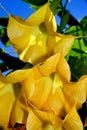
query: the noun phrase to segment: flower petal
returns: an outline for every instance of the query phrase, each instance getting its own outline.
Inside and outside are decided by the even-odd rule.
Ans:
[[[43,61],[48,57],[56,53],[61,51],[62,52],[64,56],[68,53],[71,48],[73,44],[73,42],[76,37],[69,35],[65,36],[67,35],[60,34],[56,32],[57,28],[56,21],[55,22],[55,17],[50,9],[48,3],[46,4],[40,8],[35,12],[26,20],[24,20],[19,17],[15,17],[11,15],[10,14],[7,30],[8,36],[13,46],[19,55],[20,59],[24,60],[22,61],[30,62],[34,64],[36,64]]]
[[[62,54],[58,53],[50,57],[43,63],[41,64],[43,65],[38,65],[38,68],[42,75],[44,76],[48,76],[53,73],[56,72],[56,67],[59,61],[60,55]]]
[[[81,108],[83,103],[86,101],[86,97],[87,83],[87,77],[83,78],[82,79],[82,80],[77,81],[79,82],[73,83],[72,82],[64,84],[63,89],[63,91],[67,101],[68,101],[71,106],[73,106],[76,102],[76,107],[77,109]]]
[[[81,120],[76,110],[75,105],[69,112],[66,116],[64,120],[64,122],[62,128],[65,130],[83,130],[83,125]]]
[[[70,68],[66,60],[62,54],[61,53],[58,64],[57,65],[57,69],[56,67],[57,71],[57,72],[61,80],[65,83],[66,81],[70,81],[71,75]]]
[[[15,95],[14,91],[15,87],[11,84],[6,84],[1,88],[0,89],[0,126],[7,127],[8,127],[8,123],[9,125],[11,111],[15,100]]]
[[[0,80],[6,83],[15,83],[23,81],[28,75],[29,71],[31,70],[29,69],[19,69],[21,70],[17,70],[10,73],[6,76],[4,77],[1,73]]]
[[[59,117],[64,117],[66,113],[66,108],[65,107],[69,108],[67,107],[70,107],[65,105],[67,104],[68,105],[66,100],[65,99],[64,94],[63,96],[62,88],[59,86],[58,85],[56,89],[54,93],[53,90],[51,91],[47,100],[45,104],[44,105],[44,109],[49,111],[53,111],[55,114],[56,115],[61,116]],[[58,84],[58,82],[56,83]]]
[[[33,26],[32,29],[23,19],[19,17],[15,17],[11,15],[10,15],[8,24],[7,29],[7,33],[10,40],[15,49],[19,52],[17,53],[20,53],[25,50],[25,49],[28,45],[28,43],[30,36],[30,32],[31,34],[33,30]]]
[[[29,112],[26,124],[26,129],[29,130],[39,130],[41,128],[42,122],[33,112],[30,108],[29,111]]]
[[[26,124],[27,117],[28,115],[28,111],[25,104],[24,99],[20,96],[15,102],[13,106],[13,107],[11,115],[11,126],[12,124],[13,128],[16,123],[22,124]]]
[[[50,92],[51,91],[52,81],[50,77],[43,77],[37,80],[34,80],[33,76],[32,78],[32,74],[31,72],[30,76],[27,77],[22,84],[23,85],[22,92],[23,96],[28,102],[29,103],[30,102],[35,106],[39,108],[42,108],[43,105],[46,100],[47,99]]]
[[[55,114],[51,112],[47,112],[38,110],[34,110],[32,111],[36,114],[34,115],[38,115],[36,116],[44,123],[53,125],[54,127],[58,127],[63,123],[61,118],[56,115]]]
[[[48,4],[49,3],[46,4],[39,9],[29,17],[29,18],[25,21],[29,23],[29,25],[34,26],[40,25],[41,23],[45,22],[46,25],[49,33],[54,32],[52,31],[56,32],[57,29],[55,17],[54,17],[53,13],[50,8]]]
[[[56,53],[60,51],[60,49],[62,53],[65,57],[70,50],[73,44],[76,37],[71,35],[65,35],[57,33],[57,35],[56,39],[59,39],[59,37],[62,39],[58,40],[58,41],[54,48],[54,53]]]

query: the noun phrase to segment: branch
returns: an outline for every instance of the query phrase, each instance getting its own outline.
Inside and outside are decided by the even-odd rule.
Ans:
[[[24,62],[18,58],[14,57],[9,55],[0,48],[0,58],[4,63],[3,62],[4,67],[3,65],[1,69],[2,72],[6,71],[7,68],[7,70],[11,69],[16,70],[17,69],[26,68],[30,68],[34,66],[32,64],[28,62]]]
[[[70,26],[76,25],[77,26],[81,26],[79,27],[83,26],[75,19],[76,18],[71,15],[73,14],[70,14],[70,16],[69,20],[67,24]],[[57,14],[61,17],[62,16],[62,12],[61,11]],[[68,13],[67,12],[67,10],[64,10],[64,14]]]

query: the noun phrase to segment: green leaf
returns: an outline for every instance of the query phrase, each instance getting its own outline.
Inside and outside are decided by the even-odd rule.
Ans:
[[[54,15],[58,13],[60,10],[60,4],[61,0],[52,0],[54,1],[50,1],[50,7],[52,11],[54,14]]]
[[[0,31],[0,38],[2,38],[6,32],[7,31],[3,28],[1,28]]]
[[[34,4],[32,5],[40,6],[46,3],[47,3],[48,0],[22,0],[25,2],[29,4]]]
[[[84,130],[87,130],[87,127],[84,127]]]
[[[80,22],[84,29],[85,30],[87,30],[87,16],[85,16]]]
[[[65,15],[62,17],[61,24],[60,23],[61,30],[64,29],[69,20],[70,14],[68,10]]]
[[[6,29],[2,27],[0,30],[0,39],[3,44],[7,47],[10,46],[9,38],[8,38],[7,34],[7,30]]]
[[[71,72],[71,76],[72,80],[71,78],[72,81],[76,81],[83,75],[87,74],[87,57],[86,56],[81,58],[79,58],[75,56],[76,57],[70,56],[68,62],[70,66]]]
[[[77,56],[79,58],[86,56],[87,56],[87,47],[86,47],[83,39],[76,39],[73,44],[72,48],[69,53],[68,53],[66,57],[67,61],[68,61],[70,56],[74,56],[73,57]]]
[[[77,36],[83,36],[84,35],[83,32],[84,31],[83,28],[82,28],[78,26],[72,26],[68,28],[67,28],[64,33],[67,34],[69,34]]]
[[[74,48],[72,48],[72,50],[78,53],[83,54],[86,52],[80,49]]]

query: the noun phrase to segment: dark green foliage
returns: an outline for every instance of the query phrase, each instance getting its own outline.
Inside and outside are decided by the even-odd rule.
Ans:
[[[64,29],[69,20],[70,15],[69,11],[67,11],[62,18],[60,26],[62,31]]]
[[[46,3],[47,3],[48,0],[22,0],[25,2],[29,4],[32,4],[36,6],[40,6]]]
[[[7,34],[7,29],[2,27],[0,30],[0,39],[2,43],[6,46],[9,46],[10,45],[9,40]]]
[[[0,25],[6,27],[7,27],[8,22],[8,18],[0,18]]]
[[[83,36],[83,37],[84,38],[80,38],[75,40],[71,50],[66,57],[67,60],[70,66],[72,75],[72,79],[70,80],[74,81],[78,80],[82,75],[87,74],[87,38],[85,37],[84,36],[87,36],[87,16],[85,17],[80,21],[81,25],[82,26],[72,26],[65,30],[65,34],[73,35],[78,36]]]
[[[85,122],[85,118],[87,117],[87,100],[84,104],[83,102],[82,108],[78,110],[78,112],[83,123],[84,126]],[[87,130],[87,127],[84,127],[84,130]]]
[[[77,57],[70,56],[68,62],[70,66],[72,79],[70,80],[75,81],[76,81],[83,75],[87,74],[87,56],[80,58],[80,59]]]
[[[61,0],[50,0],[50,7],[52,11],[54,14],[54,15],[57,14],[58,14],[58,13],[61,9],[61,5],[60,4]]]

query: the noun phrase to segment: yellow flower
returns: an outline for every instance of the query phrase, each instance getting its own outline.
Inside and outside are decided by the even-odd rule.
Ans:
[[[17,97],[20,90],[19,91],[20,87],[18,85],[18,88],[16,84],[14,85],[10,83],[6,83],[2,81],[0,81],[0,126],[1,126],[6,129],[7,129],[7,128],[9,125],[10,121],[10,117],[13,105],[16,98]],[[2,76],[0,73],[0,78],[2,79],[4,78],[1,78]]]
[[[20,58],[24,61],[30,62],[34,64],[36,64],[43,61],[49,57],[50,56],[60,51],[65,55],[68,53],[72,46],[73,42],[76,37],[69,35],[65,36],[67,35],[60,34],[56,32],[57,28],[55,17],[49,7],[48,3],[47,3],[30,16],[27,20],[24,20],[19,17],[15,17],[11,15],[9,16],[9,20],[7,30],[8,36],[13,46],[19,55]]]
[[[50,105],[51,105],[52,112],[53,110],[58,116],[61,112],[59,111],[64,108],[65,100],[62,90],[62,81],[60,79],[59,75],[57,71],[57,67],[59,68],[58,64],[59,66],[60,59],[61,59],[63,63],[62,66],[65,71],[65,72],[62,76],[68,79],[65,80],[69,80],[70,78],[70,72],[69,67],[66,61],[63,56],[59,53],[57,54],[56,54],[47,59],[44,63],[40,64],[37,65],[30,69],[24,70],[19,70],[15,71],[7,76],[6,75],[5,81],[11,82],[12,83],[19,82],[21,83],[23,87],[22,88],[22,94],[26,101],[31,102],[34,106],[39,108],[39,109],[46,109],[50,111]],[[56,104],[58,99],[60,103],[60,105],[53,105],[55,98],[56,97],[57,100],[55,101]],[[48,103],[50,101],[50,97],[52,97],[50,104],[45,104],[46,100]],[[59,99],[58,92],[60,96],[60,98]],[[49,107],[47,108],[48,107],[45,108],[46,105]],[[39,98],[40,96],[40,100]],[[42,92],[44,93],[41,93]]]
[[[70,82],[70,78],[71,76],[69,66],[66,61],[64,57],[61,53],[57,53],[49,58],[44,62],[38,64],[30,69],[18,70],[15,71],[9,74],[5,77],[3,77],[3,81],[5,82],[12,83],[20,83],[22,87],[21,92],[15,103],[14,103],[11,115],[11,124],[14,126],[15,123],[21,123],[26,124],[26,128],[32,130],[36,129],[36,130],[40,129],[41,130],[48,130],[52,129],[56,130],[56,129],[60,130],[64,130],[64,128],[68,130],[68,128],[74,130],[74,128],[77,129],[79,128],[78,121],[82,129],[82,123],[78,114],[77,113],[76,109],[81,108],[81,105],[85,102],[86,98],[85,98],[87,93],[85,93],[87,81],[87,76],[81,77],[81,78],[78,82],[74,83]],[[64,118],[64,120],[61,119]]]

